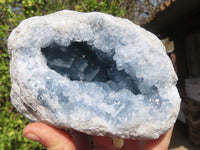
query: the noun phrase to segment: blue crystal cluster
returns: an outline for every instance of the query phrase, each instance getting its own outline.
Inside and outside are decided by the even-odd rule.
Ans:
[[[139,94],[139,90],[137,86],[137,80],[133,78],[123,70],[118,70],[116,67],[116,62],[112,59],[113,55],[109,56],[104,52],[87,44],[87,42],[73,42],[67,47],[61,46],[55,43],[53,43],[47,47],[42,49],[42,53],[47,60],[47,65],[53,70],[65,77],[70,78],[73,82],[74,80],[88,82],[94,82],[98,84],[101,83],[107,84],[111,90],[116,92],[125,88],[129,90],[135,94]]]

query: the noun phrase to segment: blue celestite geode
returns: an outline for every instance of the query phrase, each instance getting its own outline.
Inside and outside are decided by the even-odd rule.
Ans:
[[[87,13],[81,13],[73,11],[64,10],[50,15],[33,17],[25,20],[16,28],[12,32],[8,40],[8,47],[11,58],[10,69],[12,83],[11,100],[16,109],[31,121],[42,121],[61,128],[71,128],[88,134],[97,135],[109,135],[123,138],[140,139],[153,139],[157,138],[171,128],[176,120],[179,109],[180,99],[176,86],[177,78],[170,60],[166,54],[165,48],[157,37],[128,20],[97,12]]]

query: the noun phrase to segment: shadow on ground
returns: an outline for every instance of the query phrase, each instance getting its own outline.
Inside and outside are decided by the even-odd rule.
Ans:
[[[188,133],[187,126],[181,122],[179,121],[177,121],[175,125],[173,133],[171,142],[169,148],[169,150],[200,150],[200,147],[195,146],[189,141],[188,137]]]

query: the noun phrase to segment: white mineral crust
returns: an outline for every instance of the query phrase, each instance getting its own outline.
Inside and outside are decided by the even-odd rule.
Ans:
[[[81,13],[73,11],[65,10],[48,15],[32,17],[21,22],[18,27],[13,30],[8,40],[8,47],[11,58],[10,69],[12,84],[11,98],[13,104],[17,109],[21,113],[30,121],[40,121],[45,122],[60,128],[71,128],[88,134],[97,135],[108,135],[122,138],[139,139],[155,139],[171,128],[176,120],[179,110],[180,98],[176,86],[177,78],[170,60],[166,54],[165,48],[156,36],[128,20],[97,12],[87,13]]]

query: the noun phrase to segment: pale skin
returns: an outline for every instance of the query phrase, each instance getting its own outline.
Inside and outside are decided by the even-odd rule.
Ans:
[[[85,134],[77,132],[78,131],[71,131],[71,134],[70,134],[64,130],[58,129],[49,125],[43,123],[37,122],[36,123],[32,123],[26,126],[23,131],[23,135],[27,138],[31,139],[31,140],[39,142],[44,146],[45,146],[47,150],[90,150],[89,140],[89,136]],[[124,145],[120,150],[136,150],[140,150],[141,148],[141,144],[139,143],[144,143],[142,147],[143,147],[142,150],[167,150],[171,139],[173,128],[171,128],[168,132],[162,135],[156,140],[150,140],[145,142],[145,143],[138,140],[127,140],[129,139],[124,140]],[[112,138],[105,136],[93,136],[93,141],[94,147],[95,148],[91,150],[117,150],[119,149],[113,146],[113,143]]]

